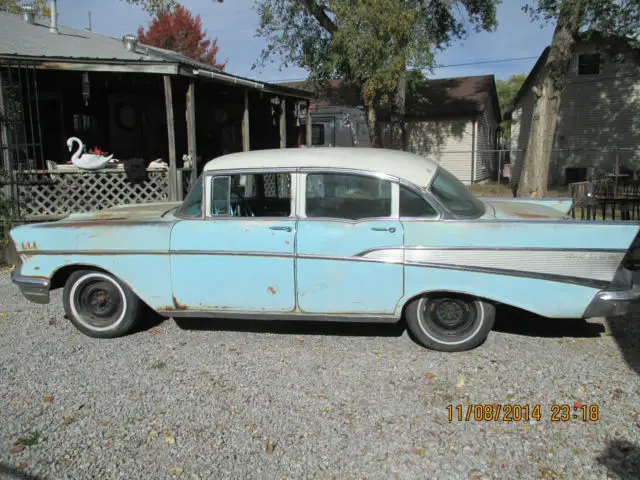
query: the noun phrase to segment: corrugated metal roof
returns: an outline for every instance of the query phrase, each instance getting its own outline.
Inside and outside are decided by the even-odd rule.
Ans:
[[[126,49],[122,40],[97,34],[84,29],[76,29],[58,25],[58,35],[49,31],[50,23],[48,18],[37,18],[34,24],[27,23],[22,16],[0,10],[0,57],[29,57],[45,60],[49,58],[53,60],[67,59],[71,61],[116,62],[123,62],[176,65],[204,71],[215,72],[219,81],[225,80],[232,83],[242,80],[252,82],[251,87],[258,88],[274,93],[296,96],[300,98],[309,98],[309,92],[297,90],[286,86],[274,85],[237,76],[215,69],[210,65],[199,62],[176,52],[140,44],[132,51]]]
[[[37,18],[35,24],[28,24],[21,16],[5,12],[0,12],[0,55],[12,55],[38,57],[113,60],[136,61],[150,60],[149,58],[137,53],[126,50],[122,41],[84,30],[58,26],[59,34],[51,33],[49,29],[49,20],[44,18]]]

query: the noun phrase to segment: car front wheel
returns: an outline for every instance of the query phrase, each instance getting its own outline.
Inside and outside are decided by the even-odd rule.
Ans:
[[[110,338],[122,336],[130,332],[137,322],[140,306],[140,301],[132,291],[114,277],[104,272],[87,270],[81,270],[71,274],[64,287],[63,300],[66,315],[77,328],[88,336],[99,338]]]
[[[495,319],[495,307],[490,303],[474,298],[448,293],[426,295],[415,299],[406,307],[406,321],[411,332],[419,343],[426,347],[434,350],[451,352],[469,350],[481,344],[487,337],[493,326]]]

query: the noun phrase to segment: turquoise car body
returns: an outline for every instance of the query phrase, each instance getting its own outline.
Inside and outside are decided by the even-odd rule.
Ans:
[[[410,178],[402,168],[392,165],[398,152],[376,152],[369,155],[388,155],[390,166],[384,168],[384,158],[373,161],[358,148],[357,160],[335,148],[328,153],[301,149],[284,155],[276,151],[235,154],[211,161],[195,188],[203,188],[203,203],[194,216],[181,215],[180,203],[123,206],[97,212],[74,214],[60,221],[19,226],[10,232],[22,262],[14,271],[14,280],[28,299],[46,304],[51,289],[61,287],[72,270],[87,267],[105,270],[127,284],[147,305],[167,317],[198,316],[398,322],[408,301],[430,292],[457,292],[553,318],[577,318],[624,314],[640,293],[625,265],[640,229],[638,222],[578,222],[565,216],[572,203],[567,199],[483,199],[481,216],[461,218],[440,203],[428,184],[442,168],[413,155],[411,168],[431,170],[426,178]],[[314,171],[349,173],[384,179],[392,184],[393,205],[397,205],[399,187],[411,188],[438,211],[432,218],[402,217],[394,206],[392,215],[382,218],[338,219],[305,217],[304,176]],[[211,183],[215,177],[271,170],[289,174],[293,185],[290,217],[241,217],[211,214]],[[329,161],[331,155],[343,158]]]

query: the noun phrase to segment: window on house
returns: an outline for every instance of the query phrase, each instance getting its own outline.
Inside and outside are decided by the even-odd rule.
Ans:
[[[588,54],[578,54],[578,75],[596,75],[600,73],[600,55],[597,53],[592,53]]]
[[[325,133],[323,124],[312,124],[312,145],[324,145],[325,141]]]
[[[306,186],[306,217],[326,217],[356,220],[366,218],[390,217],[391,213],[391,186],[390,182],[373,177],[351,174],[322,173],[307,175]]]
[[[400,186],[400,201],[399,205],[400,211],[400,217],[437,217],[437,213],[435,209],[421,197],[419,195],[405,187]]]

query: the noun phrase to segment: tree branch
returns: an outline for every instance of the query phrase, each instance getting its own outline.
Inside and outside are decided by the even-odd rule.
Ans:
[[[300,0],[301,5],[317,20],[321,27],[325,29],[328,33],[333,34],[338,30],[336,25],[327,14],[327,10],[322,6],[317,3],[317,0]]]

